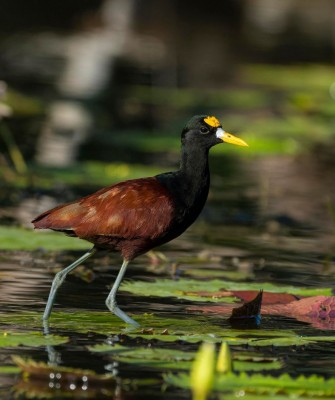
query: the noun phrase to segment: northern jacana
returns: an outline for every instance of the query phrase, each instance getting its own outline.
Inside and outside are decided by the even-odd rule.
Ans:
[[[224,131],[219,121],[213,116],[200,115],[192,117],[183,130],[181,137],[181,161],[179,170],[150,177],[124,181],[102,189],[90,195],[73,202],[61,205],[38,216],[32,222],[37,229],[50,229],[89,241],[94,244],[93,248],[73,263],[55,275],[43,317],[43,321],[47,321],[51,313],[56,294],[67,274],[101,248],[120,252],[123,258],[123,263],[106,301],[108,309],[127,323],[138,326],[136,322],[118,307],[115,297],[129,262],[140,255],[179,236],[194,222],[203,208],[208,195],[210,180],[208,153],[211,147],[224,142],[242,146],[248,146],[244,141]]]

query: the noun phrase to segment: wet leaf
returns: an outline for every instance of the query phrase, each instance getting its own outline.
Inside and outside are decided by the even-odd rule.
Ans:
[[[121,289],[138,295],[145,296],[171,297],[184,298],[185,294],[199,291],[203,292],[207,290],[208,294],[222,290],[232,291],[251,290],[255,290],[259,291],[261,289],[268,292],[285,293],[302,296],[312,296],[323,295],[327,296],[332,294],[331,288],[307,288],[291,286],[281,286],[266,282],[258,283],[248,283],[234,282],[215,279],[213,280],[203,280],[181,279],[177,281],[168,279],[158,279],[151,282],[135,281],[127,281],[122,284]],[[221,301],[225,302],[226,298],[222,299],[213,299],[213,301]],[[191,300],[196,300],[195,295]],[[204,301],[204,297],[201,297],[201,301]],[[206,301],[211,298],[209,296]]]
[[[93,352],[104,353],[111,356],[113,360],[134,365],[139,365],[151,368],[166,370],[189,370],[193,361],[195,356],[195,352],[178,350],[169,348],[149,347],[128,347],[117,344],[113,345],[107,344],[98,344],[100,345],[89,346],[88,349]],[[282,367],[281,361],[276,358],[245,355],[245,356],[237,354],[234,357],[234,367],[235,371],[260,371],[278,369]]]
[[[262,305],[277,304],[285,304],[289,303],[293,301],[297,301],[299,298],[293,294],[285,293],[265,292],[263,291],[262,301]],[[258,292],[258,291],[251,290],[241,291],[235,291],[231,292],[237,297],[245,302],[247,302],[251,301],[257,296]]]
[[[13,347],[22,346],[37,347],[49,345],[56,345],[63,344],[68,342],[68,338],[63,336],[51,335],[44,335],[40,332],[26,332],[28,333],[9,332],[7,331],[0,334],[0,347]]]
[[[252,278],[252,273],[248,271],[226,271],[218,269],[200,268],[194,268],[192,265],[192,268],[185,269],[184,267],[182,270],[183,276],[194,278],[208,278],[208,277],[225,279],[229,280],[240,281]],[[188,259],[184,262],[189,263]]]
[[[23,228],[4,226],[0,226],[0,249],[9,250],[36,250],[37,248],[41,248],[49,250],[78,249],[88,249],[89,247],[88,243],[84,241],[72,238],[72,240],[64,235],[58,233],[47,231],[35,231]]]
[[[89,347],[89,350],[95,352],[103,352],[112,355],[113,360],[134,365],[139,365],[152,368],[188,370],[191,365],[191,361],[194,359],[195,353],[172,349],[162,348],[140,347],[128,347],[117,345],[112,345],[104,344]]]
[[[294,394],[300,396],[306,395],[311,396],[326,397],[335,395],[335,379],[326,379],[320,376],[313,375],[308,377],[301,376],[297,378],[293,378],[286,374],[274,377],[267,375],[238,373],[240,374],[217,374],[214,381],[213,390],[226,393],[229,392],[237,393],[242,392],[248,393],[273,394]],[[184,388],[191,388],[191,384],[189,375],[182,373],[177,375],[167,374],[165,377],[166,382],[172,385]]]
[[[20,368],[16,366],[11,366],[5,365],[7,366],[0,366],[0,374],[16,374],[20,372]]]
[[[192,316],[188,319],[159,318],[154,315],[137,315],[136,319],[141,325],[151,329],[147,333],[141,328],[136,329],[128,326],[119,319],[108,312],[98,312],[89,311],[73,313],[54,312],[50,320],[50,333],[55,328],[71,332],[85,333],[92,332],[107,335],[119,335],[122,344],[122,338],[140,338],[147,341],[158,340],[165,343],[178,342],[197,343],[205,341],[215,343],[225,341],[231,346],[248,344],[256,347],[263,346],[281,346],[304,345],[317,342],[334,342],[335,336],[301,336],[290,330],[233,329],[208,323],[207,317]],[[23,326],[27,329],[41,329],[40,313],[19,314],[1,316],[3,322],[17,326]],[[65,342],[69,339],[62,337],[48,340],[39,332],[32,332],[32,338],[27,345],[34,343],[38,346],[49,344],[59,344]],[[15,343],[21,339],[13,339],[14,345],[20,345]],[[8,344],[10,339],[6,339]]]
[[[298,336],[286,337],[280,337],[268,339],[250,339],[248,342],[249,345],[254,346],[272,346],[276,347],[285,346],[301,346],[317,342],[335,342],[335,336],[302,336],[296,335]]]
[[[248,358],[244,359],[237,354],[234,358],[234,372],[251,371],[256,372],[276,370],[283,368],[283,362],[275,358],[254,358],[256,359]]]
[[[37,362],[31,359],[24,359],[18,356],[12,356],[14,362],[20,369],[23,374],[24,378],[14,389],[17,395],[25,394],[30,398],[61,398],[79,398],[80,395],[84,398],[105,398],[108,394],[108,398],[112,398],[115,388],[118,384],[118,380],[110,374],[106,374],[100,375],[91,370],[52,365],[47,364],[43,362]]]
[[[25,359],[21,357],[17,356],[13,356],[12,358],[14,362],[26,376],[33,376],[35,375],[39,377],[39,379],[45,379],[49,381],[50,379],[63,380],[65,381],[71,378],[70,380],[75,380],[79,378],[83,381],[86,382],[90,381],[91,384],[97,382],[104,380],[109,380],[112,378],[109,374],[100,375],[91,370],[53,365],[47,364],[43,362],[38,362],[34,360],[30,359]],[[53,373],[54,374],[60,373],[58,377],[53,377],[49,375]],[[82,379],[85,375],[87,379]]]

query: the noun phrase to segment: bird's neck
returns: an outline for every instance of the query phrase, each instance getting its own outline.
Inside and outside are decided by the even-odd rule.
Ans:
[[[182,147],[180,170],[174,172],[164,173],[156,176],[163,186],[165,186],[173,197],[178,205],[178,209],[183,217],[187,214],[192,215],[187,221],[187,226],[191,224],[201,211],[207,199],[209,188],[210,178],[208,160],[208,149],[198,148],[191,144],[187,144]]]
[[[187,179],[197,180],[200,178],[208,178],[209,176],[208,154],[208,150],[203,148],[194,147],[190,149],[183,147],[181,153],[180,173]]]
[[[180,179],[181,190],[183,191],[183,198],[189,207],[198,203],[199,206],[203,206],[207,198],[209,187],[210,179],[208,159],[208,149],[194,146],[190,149],[183,145],[182,151],[180,169],[178,172]]]

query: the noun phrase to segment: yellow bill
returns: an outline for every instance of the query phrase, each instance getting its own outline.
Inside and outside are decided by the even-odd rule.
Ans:
[[[246,142],[239,138],[229,133],[224,131],[222,128],[218,128],[216,132],[216,136],[226,143],[228,143],[241,146],[248,146],[248,144]]]

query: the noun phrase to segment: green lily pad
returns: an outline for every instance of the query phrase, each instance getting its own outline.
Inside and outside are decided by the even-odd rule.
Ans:
[[[8,331],[0,333],[0,347],[13,347],[22,346],[37,347],[49,345],[56,345],[63,344],[68,342],[68,338],[66,337],[54,335],[44,335],[40,332],[28,332],[24,333],[20,332],[9,332]]]
[[[297,378],[293,378],[286,374],[275,377],[267,375],[257,374],[247,374],[243,372],[238,374],[216,374],[213,386],[214,391],[227,393],[228,392],[240,393],[242,392],[253,393],[282,394],[302,396],[303,395],[323,397],[335,396],[335,379],[326,379],[320,376],[313,375],[309,377],[301,376]],[[169,374],[165,375],[165,381],[169,384],[180,387],[190,389],[190,378],[188,374],[182,373],[177,375]]]
[[[276,347],[287,346],[299,346],[317,342],[335,342],[335,336],[301,336],[297,335],[290,337],[278,337],[274,339],[250,339],[248,342],[249,345],[254,346],[272,346]]]
[[[20,368],[16,366],[10,366],[6,365],[4,366],[0,366],[0,374],[16,374],[20,372]]]
[[[243,371],[254,371],[252,372],[262,371],[275,370],[283,368],[283,362],[275,357],[264,357],[248,355],[244,355],[238,353],[233,356],[233,365],[234,371],[242,372]]]
[[[93,352],[106,353],[111,355],[115,361],[152,368],[176,370],[190,370],[191,366],[196,354],[195,352],[185,351],[163,348],[141,347],[127,347],[119,345],[99,344],[101,345],[90,346],[89,350]],[[275,358],[254,357],[242,356],[237,355],[234,359],[234,371],[260,371],[278,369],[282,367],[282,362]]]
[[[224,339],[230,346],[247,345],[256,347],[267,346],[298,346],[318,342],[334,342],[335,336],[301,336],[290,330],[263,330],[259,329],[251,330],[240,330],[228,328],[208,323],[208,318],[201,316],[193,316],[188,319],[161,318],[151,314],[138,315],[134,317],[144,328],[135,328],[131,327],[107,311],[103,312],[90,311],[82,312],[58,312],[54,311],[50,319],[50,332],[54,328],[72,332],[84,333],[93,332],[108,335],[125,335],[131,338],[141,338],[148,341],[157,340],[164,342],[178,342],[197,343],[205,341],[215,343],[221,343]],[[30,313],[20,314],[16,313],[9,315],[4,314],[0,317],[7,325],[22,326],[26,329],[41,330],[41,315],[37,313]],[[33,332],[33,340],[27,339],[27,345],[33,345],[58,344],[66,342],[68,338],[51,336],[47,343],[48,336],[44,337],[40,332]],[[10,340],[19,344],[21,334],[17,334],[17,338],[3,338],[4,342],[10,345]],[[8,331],[7,336],[13,335]]]
[[[69,249],[73,250],[80,249],[87,249],[90,247],[88,243],[79,239],[74,239],[72,240],[65,235],[49,231],[35,231],[18,227],[0,226],[0,249],[9,250],[34,250],[38,248],[43,248],[49,250],[62,250]]]
[[[188,352],[179,350],[160,348],[138,347],[134,348],[117,345],[111,346],[113,345],[98,345],[89,347],[89,350],[96,352],[100,352],[112,354],[114,360],[125,363],[139,365],[147,367],[165,369],[170,369],[189,370],[196,352]]]
[[[144,296],[173,297],[184,299],[189,297],[188,292],[216,292],[223,289],[228,290],[258,290],[262,289],[269,292],[288,293],[300,296],[305,296],[332,295],[332,288],[309,288],[290,286],[281,286],[266,282],[258,283],[245,283],[228,281],[215,279],[213,280],[203,280],[181,279],[177,281],[169,279],[158,279],[151,282],[135,281],[126,281],[121,285],[122,290],[138,295]],[[201,301],[209,301],[210,297],[200,297]],[[227,302],[225,297],[211,301],[218,301]],[[197,298],[195,294],[190,298],[196,302]]]
[[[80,311],[76,312],[71,311],[67,312],[61,312],[54,311],[49,321],[49,328],[50,332],[54,328],[81,333],[95,332],[102,334],[120,333],[127,325],[120,319],[109,312],[108,311],[104,312]],[[43,328],[42,319],[42,311],[40,312],[36,312],[8,314],[1,314],[1,320],[8,325],[21,326],[29,329],[40,330]]]
[[[241,281],[252,277],[252,275],[248,270],[247,272],[241,271],[226,271],[218,269],[200,268],[187,268],[189,269],[182,268],[183,276],[194,278],[208,278],[209,276],[213,278],[218,278],[237,281]]]

